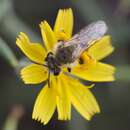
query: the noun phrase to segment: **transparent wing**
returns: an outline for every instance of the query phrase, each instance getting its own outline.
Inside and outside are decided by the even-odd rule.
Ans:
[[[74,59],[78,58],[81,54],[81,53],[87,49],[92,45],[96,42],[94,41],[96,41],[103,37],[104,35],[107,31],[107,26],[105,22],[103,21],[99,21],[92,23],[84,28],[77,34],[73,36],[72,40],[76,39],[78,40],[77,44],[78,43],[76,48],[75,49],[75,50],[72,55],[73,59]]]
[[[107,26],[105,22],[103,21],[96,21],[98,22],[94,22],[84,28],[78,33],[73,36],[72,39],[66,42],[63,42],[59,43],[58,48],[57,52],[59,52],[58,50],[62,50],[61,49],[67,53],[67,52],[69,53],[69,58],[72,59],[72,62],[76,60],[78,58],[79,58],[82,53],[98,40],[104,36],[104,35],[107,31]],[[68,52],[69,51],[67,50],[72,50],[70,51]],[[60,55],[62,53],[61,51]],[[66,54],[65,54],[66,56],[68,55]],[[70,48],[72,49],[69,49]]]

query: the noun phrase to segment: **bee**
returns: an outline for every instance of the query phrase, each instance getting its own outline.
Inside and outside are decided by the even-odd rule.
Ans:
[[[45,62],[46,60],[46,64],[49,69],[49,73],[52,72],[55,76],[59,75],[59,74],[61,70],[61,66],[68,64],[72,64],[73,63],[78,59],[79,59],[83,52],[85,51],[92,46],[95,42],[99,40],[104,36],[107,31],[107,26],[105,22],[103,21],[97,21],[90,24],[79,31],[79,33],[75,34],[70,40],[66,41],[60,41],[58,42],[56,47],[55,52],[49,52],[46,57]],[[71,68],[68,68],[68,71],[71,72]]]

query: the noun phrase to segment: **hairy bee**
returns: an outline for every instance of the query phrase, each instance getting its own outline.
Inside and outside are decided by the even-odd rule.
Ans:
[[[79,57],[80,59],[81,54],[86,50],[98,40],[104,36],[104,35],[107,31],[107,26],[105,22],[103,21],[96,21],[98,22],[94,22],[84,28],[78,33],[73,36],[69,41],[59,41],[57,44],[56,48],[55,53],[51,52],[49,52],[45,60],[46,60],[47,66],[51,72],[55,75],[57,75],[59,74],[61,70],[60,67],[63,65],[74,63]],[[69,71],[71,70],[69,69],[68,69]]]

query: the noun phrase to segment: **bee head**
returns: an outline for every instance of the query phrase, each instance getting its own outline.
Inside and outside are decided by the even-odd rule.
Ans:
[[[47,58],[46,56],[45,60],[50,71],[51,72],[56,76],[59,75],[59,74],[61,70],[59,66],[60,66],[55,57],[53,53],[51,52],[50,51],[47,55]]]

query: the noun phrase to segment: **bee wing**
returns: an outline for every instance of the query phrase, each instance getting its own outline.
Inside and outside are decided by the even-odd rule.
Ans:
[[[105,34],[107,30],[107,26],[105,22],[103,21],[99,21],[92,23],[84,28],[78,33],[73,36],[72,39],[66,42],[62,42],[62,41],[57,44],[56,51],[56,56],[61,58],[58,59],[65,59],[62,57],[66,57],[67,61],[72,63],[73,62],[78,58],[80,57],[82,53],[98,40]]]
[[[73,43],[77,43],[77,46],[74,51],[72,55],[72,59],[76,59],[76,58],[80,57],[81,53],[87,49],[92,45],[96,42],[94,41],[96,41],[103,37],[105,33],[106,33],[108,28],[107,27],[106,23],[103,21],[96,21],[98,22],[94,22],[84,28],[77,34],[76,34],[72,37],[72,41],[76,41]]]

